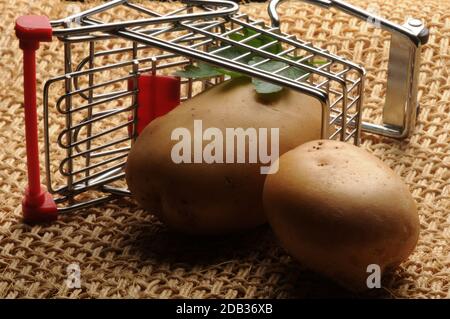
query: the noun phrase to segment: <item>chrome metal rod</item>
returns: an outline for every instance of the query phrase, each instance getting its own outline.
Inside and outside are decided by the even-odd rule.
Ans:
[[[239,8],[238,4],[230,1],[222,0],[190,0],[189,3],[203,5],[215,5],[219,7],[224,7],[227,9],[197,13],[185,14],[173,16],[163,16],[146,19],[133,20],[121,22],[106,23],[99,25],[95,25],[79,26],[75,28],[56,29],[52,32],[56,36],[65,36],[85,34],[92,32],[114,32],[126,28],[137,26],[142,26],[167,23],[172,22],[180,22],[190,20],[195,20],[204,18],[227,17],[236,12]],[[68,21],[83,21],[83,18],[104,11],[112,6],[121,5],[125,0],[120,0],[118,1],[113,1],[110,6],[106,4],[100,8],[95,8],[90,11],[84,12],[71,16],[68,18],[51,22],[51,26],[55,27],[59,26]]]
[[[90,73],[88,82],[91,89],[88,92],[88,108],[87,106],[88,119],[92,118],[93,112],[93,106],[92,106],[94,98],[94,93],[92,87],[94,84],[94,75]],[[89,67],[91,70],[94,66],[94,62],[95,44],[92,40],[89,43]],[[92,124],[89,124],[86,133],[87,137],[86,148],[89,149],[91,148],[92,132]],[[88,167],[90,166],[90,160],[91,162],[90,154],[88,154],[85,159],[85,166]],[[90,175],[90,169],[85,169],[85,175],[87,179]]]
[[[66,42],[64,45],[64,58],[65,64],[64,68],[66,74],[70,74],[72,71],[72,65],[71,44]],[[67,163],[67,169],[71,172],[73,168],[72,157],[72,149],[66,149]],[[65,76],[65,90],[66,96],[72,89],[72,80],[70,76]],[[65,117],[65,121],[66,127],[70,129],[72,126],[72,113],[67,113]],[[67,176],[67,185],[69,192],[73,187],[73,180],[72,176]],[[69,111],[72,106],[72,97],[67,95],[66,100],[66,107]],[[71,139],[72,137],[69,133],[66,137],[67,141],[66,139],[67,144],[71,144],[72,140]]]
[[[87,208],[104,203],[108,202],[118,197],[115,195],[108,195],[110,196],[106,196],[94,199],[79,203],[71,204],[67,206],[63,207],[58,207],[58,213],[66,214],[69,213],[83,209]],[[59,203],[63,203],[68,200],[64,196],[63,200],[56,201]]]
[[[90,164],[90,165],[78,170],[72,172],[72,176],[73,174],[74,176],[85,172],[91,170],[95,169],[104,165],[115,162],[127,157],[129,155],[127,154],[121,154],[121,155],[105,160],[95,164]],[[69,175],[65,172],[64,171],[60,171],[61,174],[65,176]]]
[[[401,139],[410,136],[416,120],[418,105],[417,95],[418,85],[418,77],[420,65],[420,52],[421,46],[427,43],[429,35],[429,31],[420,20],[410,18],[402,26],[341,0],[301,0],[304,2],[327,8],[334,8],[367,22],[372,23],[381,28],[387,31],[391,34],[391,39],[386,96],[386,100],[383,110],[383,120],[385,129],[383,130],[382,126],[373,125],[369,123],[363,123],[359,126],[362,130],[389,137]],[[274,26],[279,28],[280,20],[276,10],[278,5],[285,0],[271,0],[268,7],[268,12]]]
[[[127,161],[123,161],[118,164],[117,164],[99,172],[91,174],[90,176],[85,177],[78,180],[74,180],[73,184],[74,186],[86,184],[84,185],[89,186],[91,181],[94,183],[96,183],[107,177],[109,177],[115,174],[119,171],[123,171],[122,170]]]

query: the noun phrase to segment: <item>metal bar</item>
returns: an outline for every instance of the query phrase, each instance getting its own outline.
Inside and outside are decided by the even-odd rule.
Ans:
[[[213,4],[227,8],[225,9],[209,12],[196,13],[172,16],[163,16],[146,19],[133,20],[120,22],[106,23],[99,25],[94,25],[80,26],[76,28],[55,29],[52,33],[56,36],[64,36],[84,34],[92,32],[96,32],[100,31],[105,32],[116,32],[122,29],[137,26],[142,26],[174,22],[179,22],[189,20],[196,20],[204,18],[227,17],[236,12],[239,8],[238,4],[230,1],[222,0],[189,0],[193,4],[206,4],[213,5]],[[69,17],[72,21],[89,15],[85,13],[80,13],[80,14]],[[54,26],[59,26],[61,20],[50,23]]]
[[[124,158],[128,156],[128,154],[123,154],[118,156],[117,156],[110,159],[104,160],[101,162],[94,164],[91,165],[81,169],[77,170],[73,172],[72,173],[73,176],[80,174],[87,171],[92,170],[101,166],[107,164],[117,161]],[[60,171],[61,174],[65,176],[69,175],[66,172],[62,171]]]
[[[64,43],[64,55],[65,73],[69,75],[72,71],[72,67],[71,60],[72,60],[71,53],[71,43]],[[73,170],[73,165],[71,157],[72,157],[72,149],[67,149],[66,152],[67,161],[67,165],[69,172]],[[72,88],[72,79],[70,76],[66,76],[65,83],[65,89],[66,95],[71,92]],[[65,115],[66,128],[70,128],[72,125],[72,116],[70,112]],[[72,176],[67,176],[67,187],[70,192],[73,187],[73,180]],[[69,111],[72,106],[72,98],[69,94],[66,98],[66,107]],[[66,134],[67,144],[72,144],[72,138],[71,134]]]
[[[134,91],[132,102],[132,107],[133,109],[132,114],[132,133],[131,131],[132,139],[132,143],[137,137],[137,132],[138,110],[138,81],[139,71],[138,48],[138,43],[135,41],[133,41],[133,50],[132,57],[134,62],[133,63],[132,73],[133,77],[133,93]]]
[[[128,151],[131,147],[125,147],[111,150],[97,153],[94,153],[94,152],[128,141],[132,138],[129,137],[126,137],[119,139],[97,147],[90,149],[92,150],[80,152],[63,159],[60,165],[64,165],[70,160],[72,160],[79,157],[84,157],[87,153],[92,152],[91,157],[91,158],[98,157],[106,156]]]
[[[74,21],[79,20],[83,17],[97,14],[114,7],[122,4],[126,2],[128,0],[113,0],[106,3],[87,10],[83,12],[79,13],[77,13],[68,17],[59,20],[51,21],[52,28],[53,27],[57,27],[70,24],[70,22]]]
[[[342,134],[342,128],[340,128],[338,129],[328,138],[332,140],[336,138],[335,137],[339,134],[343,135]]]
[[[59,104],[61,103],[57,103],[57,109],[61,114],[74,113],[103,104],[122,98],[129,96],[134,94],[134,91],[120,91],[113,95],[115,96],[105,98],[100,100],[101,99],[98,99],[94,102],[83,105],[76,108],[73,108],[69,110],[62,110]],[[58,101],[62,101],[61,102],[66,98],[66,95],[62,95]],[[129,76],[130,79],[133,76]]]
[[[356,145],[360,145],[361,140],[362,120],[362,107],[364,99],[364,89],[365,75],[364,75],[360,78],[360,82],[358,92],[359,97],[358,102],[356,108],[356,112],[360,115],[356,118],[357,126],[356,140],[355,143]]]
[[[79,123],[63,130],[61,132],[58,136],[58,144],[63,148],[65,148],[65,145],[59,142],[63,139],[63,137],[68,135],[72,136],[71,135],[72,130],[76,136],[79,130],[84,127],[90,124],[103,120],[107,118],[127,111],[131,111],[134,107],[132,106],[116,109],[109,111],[104,111],[96,114],[92,117],[90,119],[86,119]],[[68,148],[73,148],[73,143],[71,142],[66,144],[69,145]]]
[[[285,33],[277,32],[277,33],[273,32],[267,35],[279,40],[281,42],[285,43],[312,53],[319,56],[323,57],[327,59],[337,61],[342,64],[358,71],[363,71],[363,68],[357,64],[350,61],[344,59],[336,55],[332,54],[327,50],[314,47],[311,42],[307,42],[291,37]],[[255,27],[254,24],[238,20],[234,18],[229,19],[243,26],[244,27],[249,28],[255,31],[261,31],[261,29]]]
[[[65,134],[70,133],[71,133],[73,129],[69,130],[64,130],[59,136],[58,141],[58,145],[62,148],[66,149],[70,147],[77,147],[77,151],[80,151],[79,150],[78,146],[85,143],[90,145],[90,142],[95,139],[119,130],[133,124],[133,120],[131,120],[124,123],[118,125],[110,129],[102,131],[93,135],[91,135],[84,139],[80,140],[77,139],[78,134],[80,130],[81,129],[76,129],[74,135],[74,141],[73,143],[69,145],[62,143],[62,138]],[[86,124],[87,128],[92,125],[92,123],[88,123],[90,124]],[[87,147],[88,150],[91,147]]]
[[[136,4],[126,1],[124,4],[126,6],[134,9],[140,12],[145,13],[149,15],[157,16],[161,16],[160,14],[147,8],[142,7]]]
[[[116,188],[106,185],[105,184],[102,188],[101,187],[102,191],[111,193],[112,194],[122,196],[130,196],[131,194],[131,192],[129,190],[125,189],[120,189]]]
[[[90,175],[90,176],[77,180],[76,179],[73,183],[74,186],[78,185],[82,185],[85,184],[85,186],[90,186],[89,180],[93,180],[95,184],[102,180],[105,176],[109,176],[111,172],[116,173],[118,168],[122,169],[126,163],[126,161],[123,161],[118,164],[117,164],[99,172]],[[72,176],[74,176],[73,173]]]
[[[116,198],[118,198],[114,195],[110,195],[104,197],[98,198],[91,200],[79,203],[73,204],[71,204],[65,207],[58,207],[58,213],[63,214],[64,214],[94,206],[99,204],[108,202]],[[60,204],[64,201],[59,201]]]
[[[75,78],[79,76],[87,75],[91,73],[99,72],[109,70],[111,69],[125,67],[130,65],[134,62],[130,61],[125,61],[127,62],[121,62],[93,68],[94,69],[90,69],[82,71],[78,71],[70,72],[66,74],[52,78],[47,82],[54,82],[65,79],[68,76]]]
[[[87,108],[88,115],[88,119],[91,119],[92,117],[93,90],[92,87],[94,83],[94,74],[89,74],[89,85],[90,89],[88,95],[88,110]],[[91,70],[94,66],[95,43],[91,41],[89,43],[89,67]],[[88,124],[87,129],[86,136],[87,134],[86,143],[86,147],[89,151],[91,147],[92,124]],[[86,167],[90,167],[90,153],[85,158]],[[88,178],[90,174],[90,169],[87,169],[85,175]]]
[[[326,76],[342,85],[345,84],[341,78],[325,72],[319,69],[317,69],[306,64],[301,64],[296,61],[290,60],[286,58],[277,56],[277,55],[248,45],[244,43],[237,42],[223,36],[214,34],[197,28],[192,27],[184,23],[181,23],[188,28],[209,36],[219,39],[223,42],[245,49],[251,52],[256,53],[264,57],[281,61],[292,66],[298,67],[317,74],[322,76]],[[272,33],[268,33],[269,36],[273,37],[277,34]],[[261,31],[260,29],[254,28],[255,31]],[[122,35],[123,33],[121,30],[120,32]],[[141,36],[139,33],[135,34]],[[228,63],[228,67],[231,65]]]
[[[52,180],[50,160],[50,150],[49,117],[48,100],[49,92],[49,88],[53,82],[48,81],[44,84],[43,99],[43,109],[44,131],[44,145],[45,163],[46,185],[49,192],[53,194],[54,192],[52,185]]]
[[[96,158],[106,156],[112,155],[120,153],[127,152],[128,153],[131,148],[130,146],[126,146],[128,147],[124,147],[116,149],[105,151],[93,153],[91,155],[92,158]],[[125,138],[123,142],[124,142],[128,141]],[[127,139],[130,140],[131,140],[131,138]],[[114,144],[118,144],[120,143],[116,143]]]
[[[122,166],[116,167],[112,169],[110,169],[106,171],[101,175],[92,180],[92,184],[102,186],[101,182],[103,181],[103,185],[117,179],[117,176],[125,177],[125,174],[123,171],[123,168],[126,163],[124,162]],[[124,173],[122,173],[118,175],[113,175],[120,172],[122,172]]]
[[[410,136],[412,128],[415,124],[418,105],[417,96],[418,78],[420,63],[420,47],[428,42],[429,35],[429,31],[420,20],[409,18],[402,26],[341,0],[306,0],[305,2],[329,8],[333,7],[338,9],[363,21],[370,22],[376,22],[376,26],[387,31],[391,34],[391,39],[386,96],[386,100],[383,110],[383,119],[385,130],[376,125],[367,124],[362,126],[364,130],[369,131],[373,129],[372,133],[401,139]],[[277,6],[284,0],[272,0],[268,8],[271,19],[274,26],[279,27],[279,18],[276,11]],[[365,77],[364,73],[359,77]]]
[[[89,97],[83,94],[91,89],[96,89],[110,85],[130,79],[133,76],[129,75],[94,85],[91,87],[87,87],[83,89],[76,89],[69,93],[71,95],[78,95],[84,99],[89,100]],[[117,91],[99,94],[93,96],[93,101],[102,99],[104,100],[108,98],[120,97],[122,95],[127,93],[126,89],[125,90]],[[57,104],[57,108],[60,113],[64,114],[69,111],[66,111],[61,108],[61,104],[65,98],[65,94],[58,99]],[[78,110],[79,108],[75,109]]]

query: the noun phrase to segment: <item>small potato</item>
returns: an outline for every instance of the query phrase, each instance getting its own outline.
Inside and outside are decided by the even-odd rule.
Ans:
[[[409,256],[417,243],[420,225],[414,200],[405,184],[390,168],[377,158],[362,149],[346,143],[324,140],[306,143],[288,152],[279,158],[279,170],[277,174],[267,176],[264,188],[264,208],[269,221],[282,245],[290,254],[307,267],[333,279],[348,289],[356,291],[367,289],[367,278],[374,272],[369,265],[379,265],[382,274],[385,269],[395,267]]]

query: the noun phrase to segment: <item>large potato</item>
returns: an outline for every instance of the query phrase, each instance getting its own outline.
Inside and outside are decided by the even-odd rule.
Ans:
[[[320,104],[317,100],[289,89],[285,89],[279,93],[266,96],[257,94],[249,80],[237,79],[220,84],[184,103],[164,116],[157,119],[148,125],[138,138],[129,155],[126,172],[128,185],[135,198],[141,206],[158,216],[167,225],[179,231],[194,234],[221,234],[257,226],[265,222],[262,203],[262,193],[265,176],[260,173],[261,163],[249,163],[175,164],[171,157],[172,147],[179,142],[170,139],[174,129],[183,127],[189,129],[194,145],[193,120],[202,120],[203,129],[214,127],[220,129],[225,137],[225,128],[279,128],[280,154],[285,152],[307,141],[320,138],[321,114]]]
[[[279,172],[266,178],[264,190],[264,206],[269,222],[284,248],[304,265],[335,280],[351,290],[360,290],[367,289],[367,278],[372,274],[376,274],[377,266],[368,265],[379,265],[380,276],[386,268],[394,267],[409,256],[417,243],[419,232],[419,221],[415,203],[407,187],[397,175],[384,163],[364,150],[349,144],[333,141],[311,141],[300,146],[279,157]],[[369,283],[376,283],[375,278],[369,278]]]

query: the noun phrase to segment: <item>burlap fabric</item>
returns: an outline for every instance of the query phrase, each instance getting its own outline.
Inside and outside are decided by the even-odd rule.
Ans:
[[[269,228],[263,227],[244,234],[214,239],[188,238],[170,232],[156,219],[129,201],[122,200],[63,217],[52,225],[32,227],[22,224],[20,203],[26,182],[26,175],[22,97],[22,57],[13,30],[15,17],[26,13],[43,14],[56,18],[67,16],[67,2],[54,0],[0,0],[0,11],[2,16],[0,46],[1,59],[0,104],[0,297],[57,297],[82,298],[86,297],[191,298],[273,298],[354,296],[297,264],[278,246]],[[449,141],[450,119],[450,0],[444,0],[375,0],[351,0],[357,6],[379,8],[381,15],[400,23],[409,15],[425,20],[431,31],[430,43],[424,48],[419,90],[421,109],[414,135],[409,140],[400,142],[369,135],[363,135],[363,146],[391,166],[409,186],[419,208],[421,227],[421,236],[415,252],[395,273],[387,275],[381,289],[361,295],[367,297],[450,298],[450,229],[449,200],[450,152]],[[387,35],[343,14],[319,9],[292,1],[281,5],[282,29],[363,64],[367,68],[368,78],[366,82],[364,119],[379,123],[385,86],[388,45]],[[48,77],[62,72],[62,52],[60,44],[56,41],[42,47],[38,54],[39,89]],[[78,263],[81,270],[81,289],[69,289],[65,283],[67,265]],[[265,3],[242,5],[241,10],[256,18],[267,20]],[[173,4],[158,4],[160,10],[170,10]],[[98,1],[87,1],[80,8],[96,5]]]

